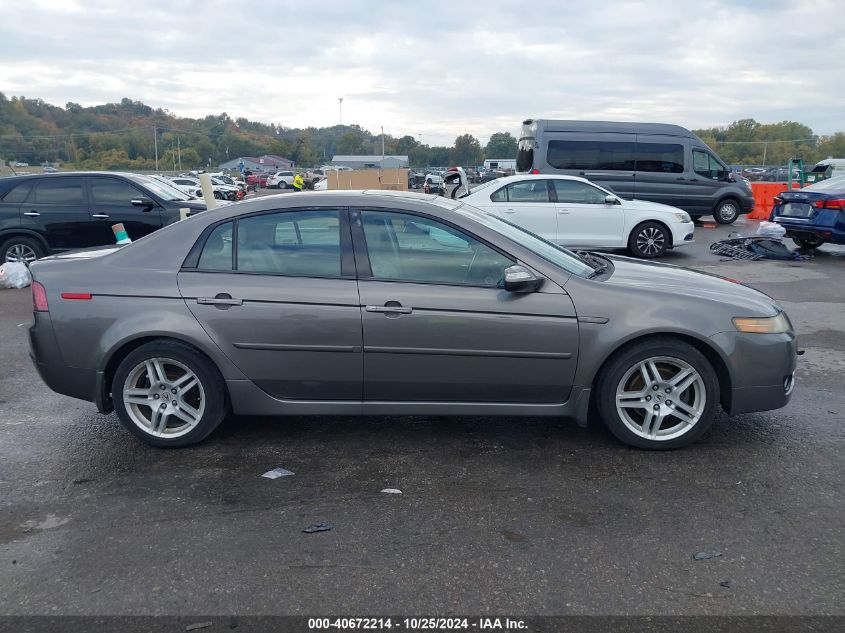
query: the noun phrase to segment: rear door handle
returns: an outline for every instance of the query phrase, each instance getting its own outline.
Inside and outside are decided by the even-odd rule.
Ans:
[[[206,297],[201,297],[197,298],[197,304],[206,305],[240,306],[243,304],[243,300],[229,297],[216,297],[212,298]]]
[[[39,212],[32,210],[33,211],[24,212],[23,215],[31,217],[37,217],[41,215]]]
[[[507,209],[503,212],[507,214],[513,214],[517,212],[513,209]]]
[[[566,209],[563,209],[558,211],[558,213],[562,215],[569,214],[570,214],[570,211]]]
[[[110,216],[107,214],[100,213],[98,214],[94,214],[93,213],[92,218],[99,219],[109,219]]]
[[[368,305],[364,307],[367,312],[376,313],[387,313],[408,314],[412,313],[412,307],[403,307],[400,305],[388,305],[382,306]]]

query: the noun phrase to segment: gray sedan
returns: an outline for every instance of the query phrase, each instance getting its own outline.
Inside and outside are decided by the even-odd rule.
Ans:
[[[43,379],[56,392],[94,402],[102,413],[115,409],[128,430],[153,446],[178,447],[202,441],[230,411],[237,415],[369,414],[565,416],[583,425],[594,411],[621,441],[646,449],[667,449],[688,445],[708,430],[719,404],[730,414],[781,408],[791,397],[797,344],[789,319],[772,298],[738,283],[672,266],[598,254],[574,253],[467,205],[430,195],[382,192],[317,192],[296,196],[274,196],[205,211],[123,247],[84,251],[43,259],[33,264],[34,325],[30,328],[31,355]]]

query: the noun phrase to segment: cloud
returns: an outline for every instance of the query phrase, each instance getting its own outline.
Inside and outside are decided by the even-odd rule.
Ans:
[[[338,97],[343,96],[343,120],[377,131],[381,125],[394,136],[422,134],[425,143],[451,143],[458,134],[470,132],[485,142],[493,131],[516,131],[525,117],[666,121],[692,128],[726,124],[749,116],[761,121],[796,120],[810,125],[818,134],[845,129],[842,106],[845,95],[845,39],[841,35],[845,2],[820,0],[810,3],[717,0],[572,3],[537,0],[529,4],[492,0],[482,3],[427,2],[423,4],[323,1],[316,3],[270,2],[255,6],[216,1],[77,2],[40,0],[6,6],[0,29],[0,91],[63,104],[68,101],[90,104],[133,98],[189,117],[221,112],[294,127],[331,125],[338,121]]]

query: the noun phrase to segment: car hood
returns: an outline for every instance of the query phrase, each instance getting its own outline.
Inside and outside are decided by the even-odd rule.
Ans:
[[[658,212],[675,213],[680,213],[684,212],[683,209],[659,203],[644,200],[626,199],[622,201],[624,209],[639,210],[646,210]]]
[[[666,295],[716,301],[721,303],[734,305],[741,310],[736,316],[773,316],[782,309],[775,300],[760,291],[716,275],[699,272],[673,265],[654,262],[646,262],[627,257],[603,255],[613,262],[615,269],[605,282],[610,285],[637,288]]]

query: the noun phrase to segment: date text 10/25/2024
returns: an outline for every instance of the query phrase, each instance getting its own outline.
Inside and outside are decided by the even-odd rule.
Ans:
[[[322,630],[339,629],[352,630],[356,629],[365,630],[401,629],[408,630],[446,630],[450,629],[459,630],[525,630],[527,626],[524,620],[499,617],[486,617],[470,618],[456,617],[452,618],[426,617],[395,618],[387,617],[356,617],[340,618],[308,618],[308,630]]]

